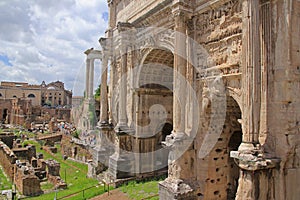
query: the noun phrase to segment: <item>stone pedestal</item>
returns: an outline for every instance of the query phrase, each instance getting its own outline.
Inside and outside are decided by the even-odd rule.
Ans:
[[[187,164],[185,158],[192,156],[191,152],[195,151],[191,148],[192,140],[184,134],[180,134],[172,134],[166,138],[166,142],[164,143],[170,150],[168,161],[168,175],[169,175],[167,179],[159,183],[159,196],[160,200],[173,200],[183,199],[181,200],[190,199],[196,199],[195,192],[195,188],[196,184],[192,183],[191,172],[189,168],[182,168]]]
[[[109,167],[108,172],[110,180],[113,180],[115,183],[117,179],[122,179],[130,177],[134,175],[134,169],[133,169],[135,165],[134,162],[134,155],[132,152],[132,144],[127,141],[126,138],[128,139],[128,136],[126,132],[122,131],[115,131],[117,136],[117,138],[115,142],[115,149],[114,154],[109,157]],[[128,132],[131,131],[126,127],[125,127]]]
[[[132,172],[130,170],[134,165],[133,166],[133,161],[132,156],[124,154],[120,154],[116,152],[109,158],[109,170],[108,172],[111,179],[112,180],[114,180],[114,182],[118,179],[122,179],[131,177],[132,176],[133,176]],[[123,170],[127,169],[126,170],[126,171]]]
[[[163,181],[159,183],[159,199],[162,200],[179,200],[196,199],[195,193],[193,189],[190,185],[186,184],[183,180],[177,179],[172,179],[168,178]]]
[[[231,151],[230,156],[235,159],[239,167],[241,168],[237,193],[235,199],[237,200],[250,199],[248,200],[261,199],[271,199],[269,193],[273,193],[267,189],[271,187],[270,186],[272,182],[271,179],[274,179],[270,175],[272,174],[271,170],[279,166],[280,159],[273,158],[269,158],[265,157],[263,149],[259,145],[255,146],[252,144],[246,143],[242,143],[238,151]],[[268,192],[263,193],[260,191],[264,191],[264,190]]]
[[[102,172],[106,170],[108,166],[108,161],[111,151],[108,150],[110,149],[103,149],[105,148],[99,149],[100,148],[95,148],[91,151],[93,151],[93,160],[88,163],[88,172],[87,176],[90,178],[94,178]]]

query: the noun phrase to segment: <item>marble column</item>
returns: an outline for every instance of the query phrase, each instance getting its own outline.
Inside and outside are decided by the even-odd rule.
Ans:
[[[103,125],[107,125],[108,123],[108,100],[107,83],[108,57],[108,53],[106,45],[106,40],[105,38],[101,38],[99,41],[102,47],[102,59],[101,76],[101,80],[100,105],[100,126]]]
[[[85,86],[85,98],[87,99],[89,96],[89,79],[90,75],[89,77],[90,73],[90,59],[86,58],[86,71]]]
[[[260,53],[260,49],[259,10],[259,0],[243,0],[243,19],[242,26],[243,30],[242,41],[242,53],[243,76],[244,82],[243,89],[246,94],[244,97],[244,102],[243,123],[243,143],[247,146],[251,146],[255,145],[259,143],[258,139],[259,135],[260,120],[261,88],[261,72]]]
[[[90,59],[90,63],[89,78],[89,95],[88,97],[90,100],[94,98],[93,96],[94,90],[93,92],[94,88],[93,85],[94,87],[94,59]]]
[[[113,119],[113,113],[115,108],[113,95],[115,87],[114,86],[116,85],[115,80],[115,74],[116,64],[115,57],[113,56],[111,56],[110,74],[109,85],[109,92],[108,96],[109,100],[109,114],[108,119],[109,117],[109,123],[110,125],[114,124],[114,120],[116,120],[117,119]]]
[[[122,130],[127,127],[127,117],[126,112],[127,94],[127,77],[126,73],[127,63],[127,49],[126,45],[123,45],[122,43],[120,52],[121,54],[121,66],[119,84],[119,103],[118,116],[118,120],[117,129],[121,129]]]
[[[186,67],[187,63],[186,58],[186,32],[185,13],[179,11],[174,12],[175,22],[175,41],[174,64],[174,76],[173,89],[174,93],[173,98],[173,127],[174,127],[173,131],[176,136],[185,134],[185,117],[186,95]]]

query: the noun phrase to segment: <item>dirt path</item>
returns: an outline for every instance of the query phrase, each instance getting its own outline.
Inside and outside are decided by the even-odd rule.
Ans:
[[[107,192],[101,195],[95,197],[90,200],[130,200],[126,194],[122,192],[118,189],[115,189],[109,192],[109,196]]]

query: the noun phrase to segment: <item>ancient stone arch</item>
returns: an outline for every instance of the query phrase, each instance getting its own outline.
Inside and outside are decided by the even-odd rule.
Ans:
[[[142,69],[127,76],[135,66],[144,64],[153,49],[168,49],[174,55],[173,72],[173,82],[172,121],[173,129],[172,134],[166,137],[166,144],[170,150],[168,162],[168,178],[159,184],[160,199],[290,199],[298,197],[300,192],[296,187],[299,183],[299,179],[293,178],[299,176],[299,140],[295,139],[299,136],[299,94],[294,91],[299,91],[299,57],[297,48],[299,43],[299,27],[294,25],[299,19],[300,2],[295,0],[223,0],[209,1],[141,0],[126,1],[109,1],[110,16],[109,25],[106,35],[108,58],[111,62],[108,100],[109,104],[108,115],[109,126],[99,126],[101,134],[105,135],[113,142],[114,154],[105,156],[109,160],[107,178],[117,182],[121,179],[136,176],[146,176],[145,169],[153,169],[155,154],[150,153],[156,143],[154,137],[138,139],[145,131],[137,131],[131,127],[139,120],[147,119],[148,111],[139,103],[141,91],[151,93],[151,87],[140,88],[136,76],[143,73]],[[114,115],[113,91],[118,93],[116,115]],[[146,162],[141,164],[142,156],[133,153],[147,153]],[[202,48],[196,48],[191,40],[196,42]],[[149,73],[149,78],[155,78],[154,74]],[[236,148],[242,137],[242,143]],[[191,85],[191,91],[186,87]]]

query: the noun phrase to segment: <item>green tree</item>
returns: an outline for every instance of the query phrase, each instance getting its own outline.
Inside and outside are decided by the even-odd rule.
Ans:
[[[95,98],[96,99],[100,99],[101,88],[101,84],[100,83],[98,87],[95,91],[94,99]]]

